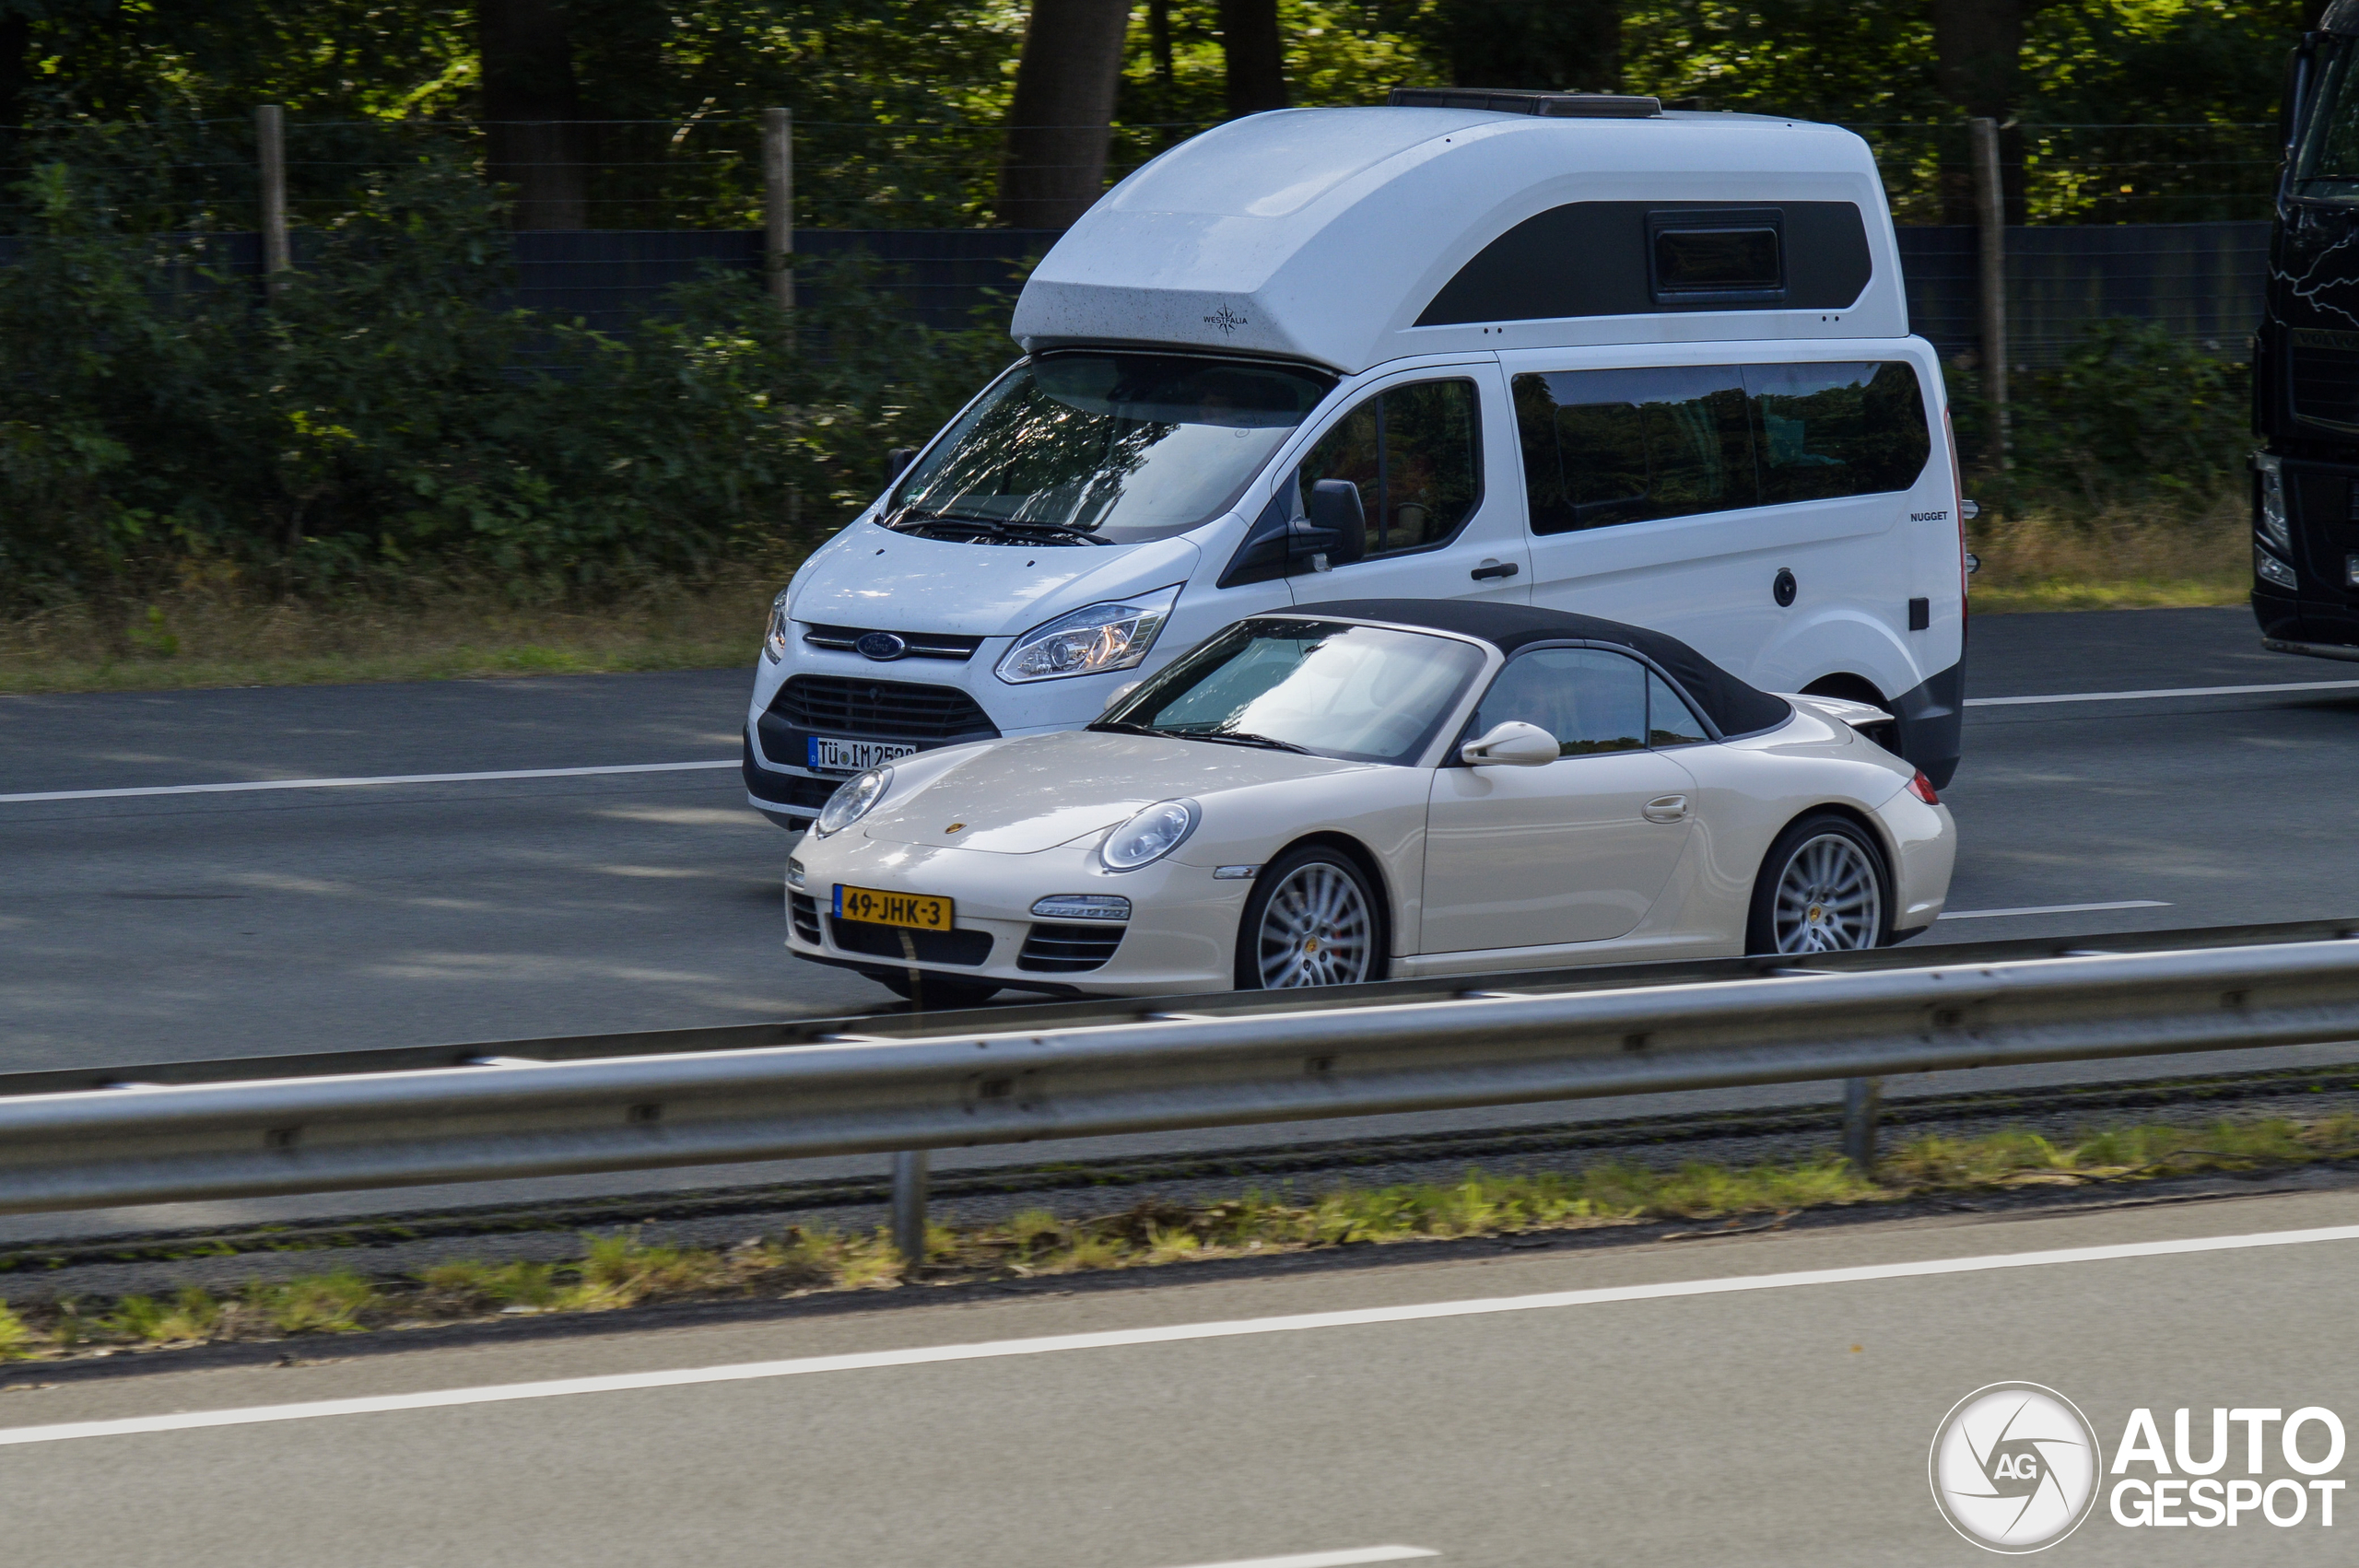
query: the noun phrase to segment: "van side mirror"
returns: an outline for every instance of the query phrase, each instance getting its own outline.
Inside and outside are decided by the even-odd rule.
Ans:
[[[1562,753],[1557,740],[1545,730],[1528,722],[1509,720],[1500,723],[1481,737],[1461,747],[1461,760],[1471,766],[1543,766],[1556,761]]]
[[[1362,500],[1356,485],[1345,480],[1331,479],[1315,482],[1307,503],[1308,516],[1295,523],[1288,540],[1289,566],[1295,569],[1324,569],[1314,557],[1324,556],[1324,568],[1344,566],[1362,559],[1366,554],[1366,527]]]
[[[886,484],[888,487],[898,479],[909,467],[916,456],[917,449],[902,447],[888,450],[886,455],[885,471]]]

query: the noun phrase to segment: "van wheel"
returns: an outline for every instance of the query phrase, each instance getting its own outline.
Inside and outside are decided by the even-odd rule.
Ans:
[[[1387,958],[1382,907],[1366,874],[1345,854],[1312,845],[1282,857],[1260,872],[1240,920],[1235,978],[1238,989],[1284,989],[1358,983],[1385,977]]]
[[[1764,860],[1750,903],[1746,947],[1749,954],[1796,954],[1867,949],[1890,942],[1889,879],[1881,851],[1864,829],[1847,817],[1827,812],[1802,817],[1781,833]]]
[[[896,994],[923,1010],[957,1010],[983,1005],[1003,988],[992,984],[946,978],[920,970],[915,985],[909,970],[876,974],[874,977]]]

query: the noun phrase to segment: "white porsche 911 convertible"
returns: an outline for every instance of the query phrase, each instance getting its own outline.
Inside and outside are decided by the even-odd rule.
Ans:
[[[1086,731],[1039,734],[918,753],[848,779],[794,848],[788,871],[789,948],[799,957],[855,969],[930,1007],[970,1005],[1006,987],[1061,994],[1140,995],[1353,983],[1387,977],[1703,956],[1866,948],[1919,934],[1941,913],[1953,868],[1955,828],[1926,778],[1872,738],[1888,716],[1864,705],[1755,691],[1670,637],[1600,619],[1499,603],[1363,601],[1256,616],[1225,628],[1119,699]]]

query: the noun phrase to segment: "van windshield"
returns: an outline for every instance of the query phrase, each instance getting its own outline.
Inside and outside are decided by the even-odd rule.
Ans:
[[[1013,368],[900,479],[883,521],[887,527],[945,539],[1023,544],[1135,543],[1182,532],[1219,516],[1332,386],[1332,379],[1304,368],[1168,354],[1076,351],[1041,356]]]
[[[2359,194],[2359,86],[2351,79],[2359,53],[2349,39],[2334,39],[2321,51],[2318,67],[2323,69],[2323,78],[2311,93],[2306,120],[2299,131],[2294,159],[2293,182],[2298,195],[2314,198],[2346,198]]]

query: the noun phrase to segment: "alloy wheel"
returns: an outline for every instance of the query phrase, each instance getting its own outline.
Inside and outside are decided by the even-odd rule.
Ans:
[[[1263,908],[1257,938],[1258,975],[1264,989],[1358,983],[1367,977],[1372,955],[1374,923],[1363,888],[1343,867],[1314,860],[1286,873],[1272,892]]]
[[[1788,860],[1778,883],[1773,917],[1776,952],[1786,954],[1867,949],[1875,946],[1882,925],[1882,894],[1876,867],[1868,851],[1853,838],[1839,833],[1822,833],[1803,842]]]

